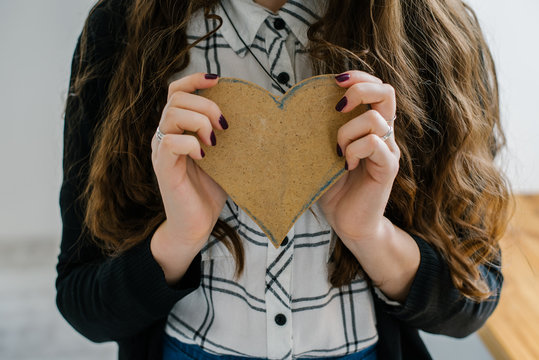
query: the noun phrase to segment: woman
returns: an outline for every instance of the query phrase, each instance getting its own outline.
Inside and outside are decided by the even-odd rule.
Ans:
[[[417,329],[463,338],[479,328],[497,306],[503,279],[498,242],[508,222],[509,188],[493,161],[505,141],[500,127],[496,77],[491,57],[472,11],[459,1],[424,0],[410,1],[256,1],[102,0],[92,9],[75,51],[65,125],[64,180],[61,191],[63,236],[58,265],[57,307],[74,328],[93,341],[118,341],[120,359],[212,358],[217,354],[238,358],[430,359]],[[225,131],[229,124],[217,105],[192,92],[217,85],[218,75],[242,77],[280,95],[305,77],[327,73],[337,74],[335,82],[348,90],[335,109],[346,113],[364,101],[372,110],[344,124],[335,140],[338,154],[346,157],[347,171],[295,225],[279,249],[273,249],[251,219],[195,163],[204,156],[199,143],[218,146],[217,130]],[[184,129],[196,132],[196,137],[183,134]]]

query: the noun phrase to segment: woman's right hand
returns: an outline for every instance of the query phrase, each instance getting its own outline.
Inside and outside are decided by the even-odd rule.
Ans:
[[[204,155],[199,140],[208,145],[216,146],[216,138],[213,129],[226,129],[228,125],[219,108],[213,101],[191,93],[197,90],[215,86],[219,82],[214,74],[196,73],[172,82],[169,87],[167,103],[163,110],[159,126],[160,131],[165,134],[160,142],[155,135],[152,141],[152,161],[165,209],[166,219],[156,231],[151,242],[151,252],[164,271],[167,282],[172,283],[182,277],[194,257],[204,245],[211,233],[227,198],[226,192],[198,166],[194,163],[193,159],[202,159]],[[192,135],[184,134],[186,130],[196,133],[198,138]]]

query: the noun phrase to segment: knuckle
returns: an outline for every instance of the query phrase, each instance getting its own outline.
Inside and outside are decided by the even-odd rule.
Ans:
[[[170,96],[169,104],[177,104],[179,103],[181,99],[183,94],[181,92],[177,91]]]
[[[210,113],[218,117],[219,116],[221,112],[220,109],[216,103],[210,100],[208,100],[208,106]]]
[[[389,166],[390,168],[390,172],[394,175],[396,175],[398,173],[399,169],[399,162],[396,158],[395,161],[391,161]]]
[[[176,81],[171,82],[168,87],[168,95],[169,97],[174,93],[177,86],[179,80],[174,80]]]
[[[360,158],[360,156],[358,152],[360,149],[360,147],[357,142],[355,142],[346,147],[346,148],[344,151],[344,155],[347,159],[351,160]]]
[[[205,114],[199,113],[195,113],[194,116],[194,120],[196,129],[193,130],[196,131],[201,131],[207,132],[211,131],[211,123],[210,123],[208,118]]]
[[[392,140],[392,144],[393,146],[391,148],[392,152],[396,155],[397,158],[400,158],[401,156],[401,150],[398,144],[397,145],[397,140],[394,136]]]
[[[378,127],[387,129],[387,122],[377,110],[376,110],[371,109],[367,111],[369,112],[367,120],[369,121],[372,130]]]
[[[175,112],[174,109],[167,106],[163,111],[162,117],[163,119],[163,121],[171,121],[171,120],[174,116]]]
[[[384,134],[387,130],[388,131],[390,125],[386,119],[380,114],[374,119],[373,120],[373,127],[375,126],[379,128],[384,129]]]
[[[152,166],[154,170],[154,171],[157,175],[157,172],[159,168],[160,164],[159,157],[157,152],[156,152],[152,154]]]
[[[376,119],[380,117],[380,115],[378,111],[373,109],[370,109],[366,111],[366,114],[367,120],[371,122],[376,121]]]
[[[346,130],[344,125],[340,127],[337,132],[337,141],[340,143],[344,143],[345,139],[345,134]]]
[[[211,132],[213,128],[210,120],[209,117],[204,114],[200,114],[201,128],[207,131],[207,132]]]
[[[181,119],[180,118],[179,113],[177,109],[171,108],[173,109],[169,109],[163,114],[162,119],[161,130],[165,129],[166,131],[165,132],[173,133],[177,133],[178,131],[177,130]]]
[[[351,86],[350,86],[349,90],[350,90],[355,94],[360,94],[362,91],[362,83],[356,83]]]
[[[383,81],[378,77],[372,74],[368,74],[374,79],[375,82],[379,84],[383,84]]]
[[[161,145],[168,149],[172,148],[174,144],[174,138],[170,135],[164,135],[161,141]]]
[[[354,156],[354,149],[352,145],[348,145],[344,150],[344,156],[348,159],[352,159]]]
[[[384,85],[389,96],[394,97],[395,97],[395,91],[394,87],[389,84],[384,84]]]
[[[380,137],[378,135],[374,134],[370,133],[372,134],[367,135],[366,138],[367,142],[370,147],[373,147],[378,145],[379,141],[381,141]]]
[[[191,151],[200,147],[200,145],[196,137],[192,135],[183,135],[185,139],[186,144],[190,150]]]

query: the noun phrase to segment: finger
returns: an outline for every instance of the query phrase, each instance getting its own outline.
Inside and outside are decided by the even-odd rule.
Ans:
[[[356,168],[361,159],[368,159],[384,170],[388,177],[393,179],[398,170],[398,159],[379,136],[374,134],[369,134],[351,143],[347,148],[345,153],[348,170],[352,170]]]
[[[199,72],[184,77],[174,81],[169,85],[167,101],[169,101],[172,94],[179,91],[191,93],[199,89],[203,89],[208,88],[214,86],[218,83],[218,76],[215,74],[211,74]]]
[[[211,121],[211,126],[217,129],[225,129],[229,127],[218,105],[213,101],[199,95],[178,91],[171,96],[164,110],[165,111],[169,108],[173,107],[186,109],[203,114]]]
[[[197,133],[198,137],[207,145],[215,146],[216,142],[216,138],[210,121],[207,116],[198,112],[176,107],[168,107],[164,112],[159,127],[162,132],[166,134],[182,134],[185,130]]]
[[[154,165],[156,171],[164,171],[171,170],[179,160],[184,159],[186,155],[187,155],[194,159],[202,159],[205,155],[198,141],[195,136],[182,134],[167,134],[162,139],[157,149],[157,154],[155,158]]]
[[[383,84],[382,80],[370,74],[363,71],[355,70],[349,70],[349,71],[336,75],[335,78],[339,86],[344,87],[348,87],[356,83],[361,82],[367,82]]]
[[[364,113],[352,119],[339,128],[337,135],[337,139],[338,145],[342,150],[346,151],[347,146],[353,141],[369,134],[375,134],[379,136],[383,136],[389,131],[389,126],[385,120],[377,110],[369,110]]]
[[[383,84],[362,82],[351,85],[347,90],[343,98],[338,103],[335,110],[346,113],[352,110],[360,104],[370,104],[371,108],[378,111],[387,121],[391,120],[395,115],[396,109],[395,92],[392,86],[388,84]]]

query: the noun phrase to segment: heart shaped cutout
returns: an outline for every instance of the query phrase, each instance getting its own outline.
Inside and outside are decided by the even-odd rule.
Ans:
[[[335,111],[335,106],[347,90],[337,85],[333,75],[322,75],[306,79],[294,86],[281,97],[276,97],[260,86],[244,80],[232,78],[221,78],[215,87],[197,91],[197,94],[212,100],[218,105],[230,125],[227,130],[215,130],[218,141],[217,146],[212,147],[201,144],[207,157],[196,161],[198,165],[223,188],[236,204],[244,210],[268,237],[275,247],[279,246],[297,219],[344,174],[344,159],[336,154],[337,131],[345,123],[367,110],[365,104],[346,114]]]

